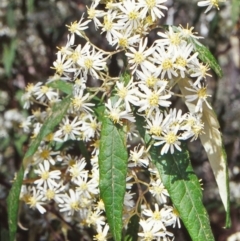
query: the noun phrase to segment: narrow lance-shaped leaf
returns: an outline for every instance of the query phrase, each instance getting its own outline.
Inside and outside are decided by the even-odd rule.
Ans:
[[[17,43],[16,39],[13,39],[9,42],[11,43],[5,44],[3,46],[3,63],[7,76],[10,76],[12,68],[15,58],[16,53]]]
[[[200,136],[200,139],[204,148],[206,152],[211,166],[219,189],[220,196],[222,200],[224,207],[226,211],[226,226],[229,227],[230,225],[229,199],[229,180],[228,175],[227,162],[225,152],[223,145],[221,134],[219,130],[219,124],[213,109],[209,109],[209,107],[203,102],[203,115],[202,119],[204,123],[204,127],[203,132]],[[185,87],[191,87],[187,79],[181,79],[178,83],[180,89],[184,96],[193,94],[189,91]],[[190,102],[185,102],[190,112],[194,113],[194,110],[196,105],[196,101]]]
[[[105,209],[108,223],[109,223],[110,229],[111,232],[115,241],[121,241],[122,231],[123,225],[122,221],[124,197],[126,189],[127,162],[128,158],[126,143],[126,135],[123,130],[122,127],[114,125],[112,121],[106,117],[102,117],[102,127],[100,141],[99,165],[100,177],[100,195],[105,205]]]
[[[198,179],[195,174],[190,163],[189,158],[188,152],[182,144],[182,152],[175,151],[177,152],[173,154],[167,154],[160,156],[159,149],[153,147],[150,153],[152,158],[160,174],[162,181],[164,185],[167,189],[170,195],[172,201],[175,207],[178,211],[182,220],[190,235],[193,241],[214,240],[213,234],[212,233],[208,215],[203,205],[202,200],[202,193],[200,185]]]
[[[55,104],[52,109],[52,113],[49,116],[45,121],[41,128],[40,132],[31,144],[30,148],[28,150],[25,155],[23,164],[25,165],[25,161],[35,153],[40,143],[43,139],[45,137],[52,132],[54,128],[58,125],[67,111],[69,107],[71,100],[71,96],[68,96],[60,102]]]
[[[153,162],[156,166],[159,172],[162,181],[164,185],[168,191],[171,199],[175,207],[179,213],[180,217],[188,231],[193,241],[202,241],[204,240],[213,241],[214,239],[211,229],[208,216],[206,211],[202,203],[202,193],[200,185],[198,179],[195,174],[190,163],[188,152],[185,145],[182,142],[182,152],[177,151],[173,154],[160,155],[160,148],[152,146],[149,152],[151,156]],[[141,127],[145,125],[142,117],[136,117],[138,130],[145,141],[145,143],[149,143],[150,137],[149,135],[145,133]]]
[[[194,46],[195,51],[198,52],[198,56],[202,61],[210,66],[219,77],[222,77],[222,70],[217,61],[208,48],[201,44],[200,42],[193,38],[190,38],[190,41]]]
[[[38,135],[31,144],[30,148],[29,148],[24,157],[23,164],[18,172],[15,180],[9,194],[7,199],[8,215],[8,221],[10,237],[10,241],[14,241],[17,228],[18,210],[19,202],[19,198],[22,184],[24,173],[24,169],[33,155],[36,151],[40,143],[46,135],[52,132],[55,127],[59,124],[67,110],[71,101],[71,96],[64,98],[61,102],[54,105],[52,112],[46,120],[43,125]]]
[[[8,219],[9,233],[9,239],[10,241],[14,241],[15,240],[15,236],[17,229],[18,213],[19,199],[22,183],[24,175],[24,170],[22,166],[21,167],[16,176],[12,187],[9,193],[7,200]]]

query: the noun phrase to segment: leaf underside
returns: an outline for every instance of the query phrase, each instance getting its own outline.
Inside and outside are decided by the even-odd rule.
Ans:
[[[204,125],[203,133],[200,135],[200,139],[203,146],[206,152],[212,169],[218,186],[220,196],[224,206],[226,213],[226,227],[230,227],[230,206],[229,181],[227,163],[227,161],[221,134],[219,130],[220,126],[216,116],[213,110],[208,107],[204,102],[203,105],[203,117],[202,117]],[[181,79],[178,83],[180,89],[184,96],[192,94],[185,87],[191,87],[187,79]],[[185,102],[190,112],[193,113],[196,105],[196,101],[191,103]]]
[[[15,180],[9,193],[7,200],[8,219],[9,231],[10,241],[14,241],[17,229],[19,198],[24,175],[24,169],[28,164],[29,161],[31,161],[31,157],[33,156],[44,137],[53,131],[53,130],[59,123],[62,119],[68,108],[71,101],[70,95],[60,102],[54,105],[52,112],[46,120],[43,125],[37,137],[32,142],[30,147],[26,153],[23,160],[23,164],[18,172]]]

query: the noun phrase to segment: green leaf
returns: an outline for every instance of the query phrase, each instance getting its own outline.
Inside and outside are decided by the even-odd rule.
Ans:
[[[14,241],[15,239],[15,235],[17,230],[18,214],[19,199],[22,183],[24,174],[24,170],[23,167],[21,167],[17,174],[16,178],[10,191],[7,200],[8,219],[9,233],[9,239],[10,241]]]
[[[43,139],[46,136],[51,133],[54,129],[60,122],[64,116],[68,109],[71,102],[71,96],[69,96],[67,97],[61,101],[55,104],[52,109],[52,112],[45,121],[41,128],[40,132],[39,133],[36,138],[32,142],[30,147],[26,153],[23,162],[23,163],[25,167],[27,163],[29,158],[31,158],[36,151],[40,143]]]
[[[194,172],[190,163],[188,151],[182,142],[182,151],[180,152],[177,151],[173,154],[166,154],[161,156],[159,148],[153,147],[151,148],[150,153],[152,159],[158,170],[164,185],[168,191],[171,199],[191,237],[193,241],[202,241],[206,240],[210,241],[214,240],[209,221],[208,215],[202,203],[202,193],[199,181]]]
[[[131,78],[131,73],[130,75],[129,71],[125,71],[125,72],[121,74],[120,78],[120,82],[122,82],[126,85],[125,86],[130,82]]]
[[[207,213],[202,203],[202,193],[200,185],[198,179],[195,174],[190,163],[188,152],[184,143],[181,144],[182,151],[180,152],[176,151],[174,154],[170,154],[160,155],[160,148],[152,146],[149,152],[151,156],[153,162],[156,166],[158,170],[164,185],[168,191],[171,199],[191,237],[193,241],[203,241],[207,240],[209,241],[214,240],[211,230]],[[136,123],[140,134],[145,141],[145,143],[149,143],[151,138],[142,127],[145,126],[144,120],[141,116],[136,116]]]
[[[97,117],[98,120],[103,121],[105,114],[105,105],[98,102],[98,104],[96,101],[96,103],[93,109],[94,109],[94,112]]]
[[[16,39],[12,39],[9,44],[4,44],[3,47],[3,63],[5,71],[7,76],[10,76],[14,60],[15,60],[15,56],[16,52],[17,43]]]
[[[229,201],[230,197],[229,190],[229,183],[227,163],[226,156],[222,140],[221,134],[219,130],[220,126],[216,116],[213,110],[208,107],[204,102],[203,105],[203,115],[202,119],[204,123],[204,127],[203,132],[200,136],[200,139],[204,148],[206,152],[211,166],[219,189],[219,193],[226,211],[226,227],[230,227],[230,205]],[[188,91],[185,87],[191,87],[187,79],[181,79],[178,83],[179,87],[181,91],[184,96],[192,94],[192,92]],[[195,101],[188,103],[190,102],[185,102],[189,110],[189,111],[193,113],[197,102]]]
[[[122,231],[123,225],[122,221],[124,197],[126,189],[126,185],[127,165],[128,157],[126,143],[126,136],[121,126],[114,125],[112,121],[108,117],[103,117],[101,134],[100,141],[99,165],[100,177],[100,195],[105,205],[107,220],[109,224],[111,232],[115,241],[121,241]]]
[[[61,90],[62,92],[67,94],[70,95],[72,94],[73,90],[73,85],[65,81],[61,80],[57,80],[52,82],[51,82],[47,84],[47,86],[52,87],[52,88]]]
[[[219,77],[222,77],[223,75],[222,70],[214,56],[211,53],[208,48],[201,44],[200,42],[193,38],[190,38],[190,42],[194,45],[195,52],[198,52],[198,56],[202,61],[210,66]]]
[[[31,158],[36,151],[40,143],[46,135],[47,135],[53,131],[53,130],[59,123],[68,109],[69,105],[71,101],[71,96],[68,96],[60,102],[55,104],[52,109],[52,112],[46,120],[42,126],[40,131],[38,135],[31,144],[30,148],[29,148],[24,157],[23,164],[19,171],[11,189],[9,195],[7,199],[8,211],[8,221],[10,233],[10,241],[14,241],[17,228],[18,209],[19,203],[19,198],[23,179],[24,173],[24,169],[28,164],[28,163],[31,159]]]

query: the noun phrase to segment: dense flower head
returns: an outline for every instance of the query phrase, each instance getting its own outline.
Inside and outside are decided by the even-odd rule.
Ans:
[[[36,139],[44,122],[51,115],[54,104],[63,100],[66,94],[71,95],[71,101],[59,124],[42,141],[39,147],[26,168],[25,179],[34,177],[34,181],[25,182],[22,188],[21,199],[31,208],[36,209],[41,213],[45,213],[47,205],[53,205],[72,222],[76,222],[82,228],[94,227],[96,234],[94,240],[102,241],[107,240],[111,236],[105,214],[105,208],[99,194],[99,166],[98,159],[102,125],[98,113],[98,101],[101,105],[101,110],[115,125],[123,127],[126,135],[126,145],[129,154],[128,161],[128,173],[126,179],[126,190],[123,207],[123,223],[127,225],[131,217],[136,214],[140,217],[139,240],[170,240],[174,238],[172,233],[167,231],[168,226],[180,226],[179,215],[176,209],[169,205],[169,194],[156,170],[148,152],[151,146],[157,146],[160,155],[182,151],[182,141],[188,139],[192,141],[198,138],[203,132],[204,127],[203,116],[203,108],[211,109],[208,99],[207,86],[206,81],[209,76],[209,66],[201,62],[197,52],[194,47],[193,40],[201,37],[196,35],[192,27],[180,27],[169,26],[157,33],[158,37],[150,46],[148,35],[153,28],[168,9],[165,4],[168,0],[125,0],[117,2],[113,1],[106,2],[105,11],[98,9],[100,1],[95,0],[87,8],[87,15],[67,26],[70,31],[66,45],[58,49],[52,68],[55,73],[46,84],[39,83],[35,85],[29,84],[23,97],[24,108],[33,108],[37,105],[42,106],[37,110],[33,110],[33,115],[29,116],[21,125],[24,131],[32,134],[32,140]],[[110,46],[116,49],[111,52],[107,52],[97,47],[90,41],[85,32],[91,22],[106,38]],[[112,56],[120,52],[123,54],[126,71],[125,78],[109,76],[109,62]],[[136,126],[137,117],[143,118],[145,123],[143,127],[151,138],[151,142],[144,144],[139,136]],[[175,107],[173,99],[180,97],[189,104],[195,104],[195,108],[185,113]],[[148,204],[144,194],[140,192],[136,195],[131,186],[141,183],[144,188],[144,193],[150,193],[150,204]],[[207,11],[214,6],[218,9],[218,1],[199,1],[198,6],[208,6]],[[52,86],[60,80],[66,84],[66,89],[59,91]],[[150,177],[148,181],[141,180],[140,172],[147,172]],[[77,37],[86,40],[84,45],[74,43]],[[92,86],[88,83],[90,78],[95,81],[96,86]],[[175,87],[178,83],[180,87],[181,96]],[[80,149],[79,153],[73,153],[76,147]],[[141,209],[136,208],[136,203],[141,205]]]

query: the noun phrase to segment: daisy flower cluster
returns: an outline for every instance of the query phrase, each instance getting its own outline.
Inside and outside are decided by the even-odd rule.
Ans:
[[[158,20],[163,17],[167,9],[166,5],[167,0],[126,0],[118,2],[110,1],[103,3],[96,0],[87,8],[87,14],[82,16],[80,20],[67,25],[69,33],[66,45],[60,48],[52,67],[56,73],[45,83],[29,84],[23,97],[24,107],[32,110],[32,114],[20,125],[24,131],[31,134],[32,139],[36,138],[44,122],[52,112],[52,107],[66,96],[66,92],[54,88],[53,83],[60,80],[70,85],[72,91],[71,103],[60,124],[48,135],[41,142],[40,146],[29,162],[25,170],[25,176],[20,198],[31,208],[36,209],[41,213],[54,209],[60,212],[63,218],[78,225],[80,229],[91,227],[97,232],[93,239],[101,241],[106,240],[111,236],[105,214],[105,208],[99,193],[99,165],[98,161],[101,126],[101,122],[95,110],[97,100],[105,106],[105,114],[115,125],[127,126],[127,147],[129,152],[128,173],[126,179],[126,191],[124,200],[123,221],[126,228],[131,217],[137,214],[140,218],[139,240],[171,240],[175,237],[166,228],[170,226],[180,227],[180,218],[177,210],[169,204],[169,195],[163,184],[156,168],[152,162],[148,152],[149,146],[142,142],[136,127],[135,122],[138,115],[145,119],[145,128],[152,139],[154,146],[159,146],[160,155],[181,151],[181,140],[195,140],[203,132],[204,124],[202,120],[203,105],[211,109],[207,101],[207,95],[206,79],[209,75],[209,66],[200,61],[191,40],[200,38],[191,28],[177,27],[170,26],[157,32],[158,38],[151,44],[148,35],[153,29],[158,27]],[[92,23],[106,38],[108,42],[115,50],[110,52],[101,49],[91,42],[85,32]],[[124,56],[122,63],[126,62],[127,78],[110,76],[108,67],[112,56],[121,52]],[[186,113],[174,107],[173,100],[180,97],[187,103],[194,103],[194,109]],[[186,85],[180,95],[176,86],[181,83]],[[210,4],[214,1],[200,1],[199,5],[205,6]],[[85,39],[85,44],[77,44],[76,38]],[[150,177],[149,181],[140,174],[146,171]],[[147,193],[151,196],[150,201],[145,197]],[[138,189],[140,183],[143,188]]]

